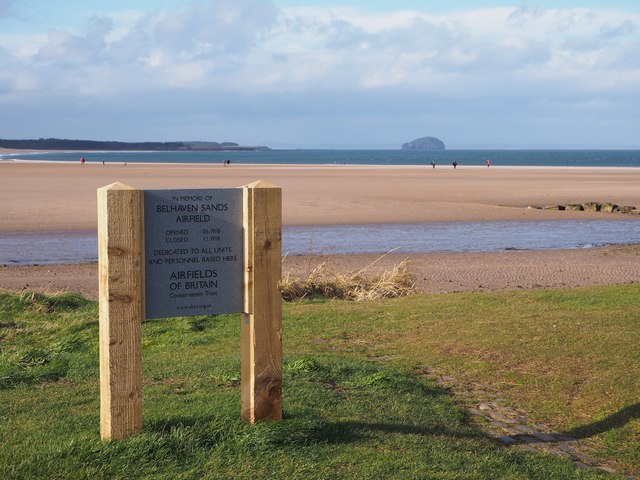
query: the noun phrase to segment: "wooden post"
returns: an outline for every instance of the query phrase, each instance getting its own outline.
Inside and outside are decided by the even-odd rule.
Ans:
[[[105,440],[125,438],[141,431],[142,425],[141,364],[141,324],[144,317],[144,247],[143,192],[118,182],[98,189],[99,328],[100,372],[100,422],[101,438]]]
[[[279,283],[281,279],[282,199],[281,189],[265,182],[255,182],[244,187],[244,211],[245,261],[244,310],[242,315],[241,338],[241,411],[243,421],[253,423],[260,420],[278,420],[282,418],[282,329],[281,296],[279,290]]]

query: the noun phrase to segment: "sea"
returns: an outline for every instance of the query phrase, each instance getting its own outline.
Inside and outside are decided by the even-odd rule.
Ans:
[[[423,152],[404,150],[265,150],[263,151],[168,151],[146,152],[59,152],[24,154],[8,154],[0,157],[4,159],[61,161],[76,162],[82,157],[88,162],[145,163],[177,163],[220,164],[228,159],[233,164],[281,164],[328,165],[336,164],[357,165],[430,165],[433,160],[438,165],[451,165],[455,160],[459,166],[484,166],[488,158],[493,166],[618,167],[640,167],[640,150],[447,150],[440,152]]]
[[[453,222],[437,222],[404,224],[285,226],[283,230],[283,254],[292,255],[310,254],[385,253],[390,251],[409,253],[569,249],[640,243],[640,216],[630,216],[626,219],[547,221]],[[460,166],[485,166],[488,159],[492,166],[589,167],[640,167],[640,150],[448,150],[441,152],[424,152],[393,150],[266,150],[254,151],[79,152],[59,152],[28,154],[12,154],[0,156],[0,160],[15,160],[77,162],[83,156],[88,163],[175,163],[220,164],[228,160],[231,164],[376,165],[423,165],[430,167],[432,160],[438,166],[450,166],[455,161]],[[23,265],[88,262],[97,260],[97,240],[95,231],[71,232],[0,233],[0,265]]]

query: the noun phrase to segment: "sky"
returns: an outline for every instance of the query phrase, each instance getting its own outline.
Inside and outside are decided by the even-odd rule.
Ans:
[[[423,136],[437,136],[450,148],[640,148],[640,0],[573,1],[295,0],[0,0],[0,139],[61,138],[130,141],[231,141],[246,145],[265,145],[275,148],[400,148],[401,144]]]

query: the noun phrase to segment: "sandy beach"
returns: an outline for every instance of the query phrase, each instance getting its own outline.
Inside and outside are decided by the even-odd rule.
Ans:
[[[630,218],[623,214],[551,211],[526,208],[531,205],[541,206],[592,201],[640,206],[640,168],[467,167],[389,166],[351,166],[215,165],[79,164],[0,161],[0,232],[87,230],[96,229],[96,188],[118,181],[142,189],[237,187],[258,180],[268,181],[283,188],[283,222],[289,225],[453,221],[594,219]],[[628,246],[582,250],[505,252],[469,254],[392,254],[375,263],[375,268],[386,268],[408,256],[420,290],[426,292],[482,291],[527,288],[548,288],[640,282],[640,247]],[[73,289],[94,299],[97,291],[97,268],[95,264],[25,267],[0,267],[0,288],[12,290],[32,289],[51,292]],[[348,255],[328,258],[331,268],[354,272],[376,260],[377,255]],[[285,258],[284,270],[302,273],[327,259],[313,256]]]
[[[347,224],[403,222],[563,219],[572,218],[603,218],[614,214],[548,211],[528,209],[529,205],[547,205],[596,201],[640,206],[640,168],[458,167],[457,171],[449,167],[381,166],[351,166],[347,165],[307,166],[196,165],[98,164],[40,163],[0,161],[0,232],[87,230],[96,228],[96,189],[118,181],[136,188],[146,189],[238,187],[261,179],[283,188],[283,223],[290,225],[313,224]]]

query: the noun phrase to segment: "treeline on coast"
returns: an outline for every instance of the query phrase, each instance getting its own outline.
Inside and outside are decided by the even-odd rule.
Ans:
[[[24,139],[20,140],[0,139],[0,148],[15,149],[44,150],[113,151],[151,151],[168,150],[172,151],[181,150],[222,150],[226,151],[233,150],[245,151],[268,150],[268,147],[260,146],[241,146],[237,143],[229,142],[133,142],[107,141],[83,140],[50,138],[42,139]]]

